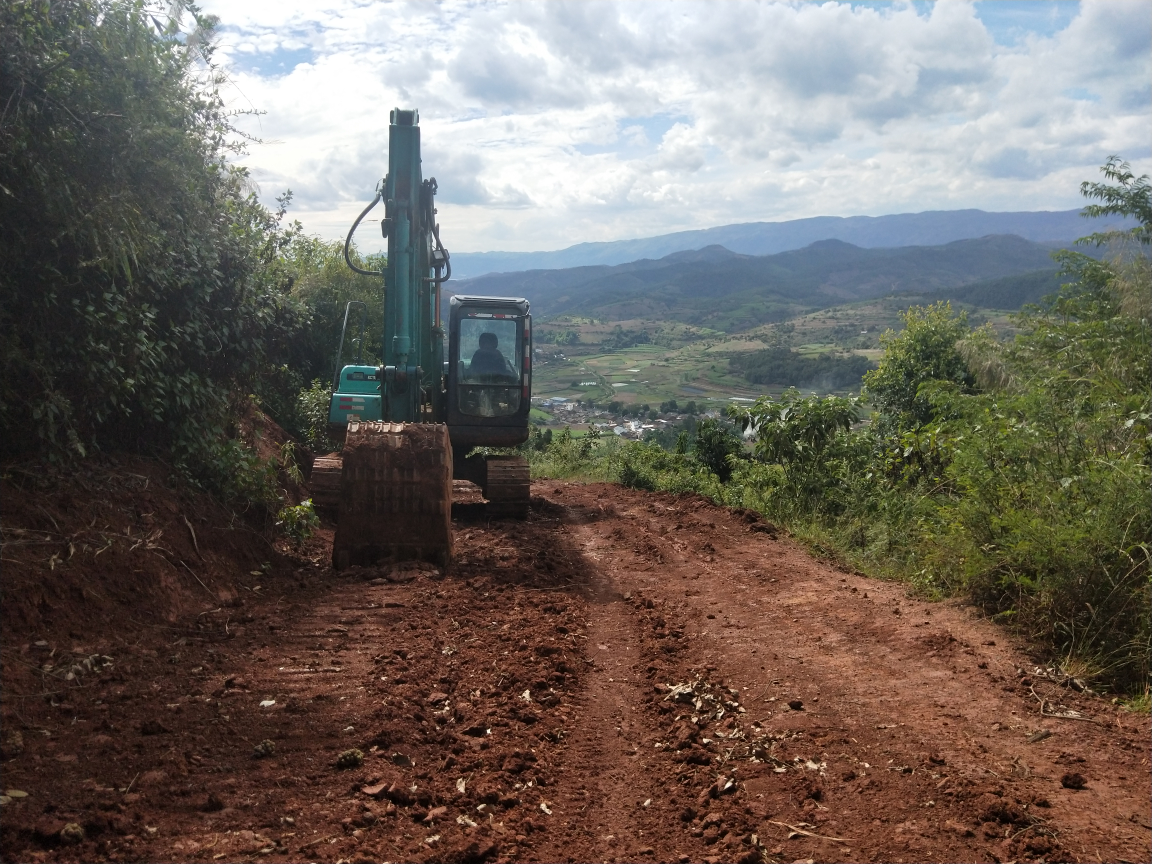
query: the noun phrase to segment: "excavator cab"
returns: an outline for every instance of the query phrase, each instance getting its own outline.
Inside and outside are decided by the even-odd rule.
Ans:
[[[488,502],[489,515],[522,517],[527,511],[529,500],[528,465],[521,456],[468,456],[476,447],[512,447],[527,441],[529,428],[532,347],[530,305],[524,298],[456,296],[450,299],[448,360],[446,364],[447,424],[453,452],[453,478],[477,484]]]
[[[447,422],[454,449],[481,446],[514,446],[527,440],[531,380],[531,321],[528,301],[521,298],[454,296],[450,300],[449,357],[447,373]]]

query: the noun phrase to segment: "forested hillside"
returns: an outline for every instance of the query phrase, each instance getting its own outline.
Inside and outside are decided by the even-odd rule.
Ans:
[[[822,240],[799,250],[764,256],[741,255],[719,246],[621,265],[489,275],[459,283],[454,289],[463,293],[493,293],[528,297],[537,313],[551,316],[566,314],[617,320],[640,318],[671,320],[732,333],[820,308],[895,292],[929,293],[956,290],[971,283],[1052,268],[1051,248],[1009,235],[996,235],[937,246],[866,249],[837,240]]]
[[[95,0],[56,3],[14,2],[0,6],[0,267],[0,451],[6,459],[31,456],[66,462],[106,449],[162,454],[180,464],[189,478],[220,493],[276,503],[276,491],[238,430],[238,421],[261,406],[289,429],[300,429],[299,392],[312,378],[330,376],[335,327],[345,299],[374,290],[343,267],[337,248],[303,236],[299,226],[285,222],[286,191],[276,212],[261,206],[247,173],[228,160],[243,145],[218,94],[219,74],[211,64],[214,20],[177,4],[164,22],[137,4]]]

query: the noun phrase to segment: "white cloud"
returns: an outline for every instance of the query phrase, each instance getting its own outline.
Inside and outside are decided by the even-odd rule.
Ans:
[[[296,194],[293,214],[311,231],[340,237],[386,170],[387,119],[392,106],[420,108],[426,174],[438,177],[442,237],[456,251],[557,248],[587,240],[617,239],[743,221],[977,207],[993,210],[1061,209],[1080,205],[1077,189],[1112,152],[1126,156],[1142,172],[1152,169],[1148,136],[1152,114],[1152,20],[1147,3],[1094,0],[1071,10],[1038,4],[978,5],[944,0],[931,6],[822,3],[391,2],[252,0],[240,5],[208,0],[201,5],[222,17],[220,58],[229,65],[233,106],[266,111],[245,127],[269,143],[254,145],[245,160],[268,198],[290,186]]]

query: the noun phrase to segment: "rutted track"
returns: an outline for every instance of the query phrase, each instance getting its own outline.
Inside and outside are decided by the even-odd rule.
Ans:
[[[534,484],[534,506],[527,522],[456,522],[456,560],[447,573],[358,571],[338,576],[319,568],[301,568],[298,584],[273,585],[236,608],[156,629],[136,645],[108,645],[115,667],[66,699],[21,702],[24,749],[5,763],[4,785],[30,794],[5,805],[0,840],[5,859],[92,860],[769,860],[1149,860],[1149,747],[1147,721],[1043,678],[999,630],[960,606],[909,601],[900,586],[867,580],[817,562],[763,524],[695,499],[551,482]],[[59,830],[70,822],[85,827],[81,845],[63,845]],[[366,756],[359,767],[335,768],[339,755],[354,748]],[[1050,714],[1072,709],[1090,720],[1041,717],[1041,698]],[[1073,772],[1086,778],[1086,789],[1067,789],[1060,779]],[[264,739],[275,744],[272,755],[253,756]]]

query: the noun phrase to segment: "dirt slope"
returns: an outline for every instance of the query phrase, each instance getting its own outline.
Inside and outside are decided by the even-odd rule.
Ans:
[[[428,570],[331,572],[301,555],[294,570],[236,577],[244,605],[215,605],[134,630],[131,642],[106,633],[95,668],[66,681],[30,671],[49,655],[89,656],[94,642],[54,633],[45,645],[5,643],[4,735],[21,732],[20,747],[6,737],[3,787],[28,793],[4,804],[0,845],[5,860],[404,860],[875,861],[1150,860],[1148,720],[1053,682],[997,629],[960,606],[909,601],[900,587],[835,571],[754,520],[695,499],[551,482],[534,484],[534,507],[527,523],[470,521],[468,504],[457,507],[457,559],[446,574]]]

